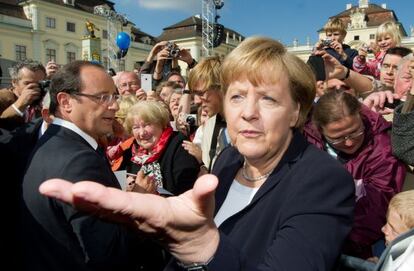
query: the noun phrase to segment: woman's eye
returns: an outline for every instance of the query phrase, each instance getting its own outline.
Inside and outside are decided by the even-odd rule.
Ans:
[[[276,103],[276,100],[273,98],[269,96],[263,96],[262,99],[263,100],[268,103]]]
[[[232,95],[230,98],[231,101],[236,101],[234,102],[239,101],[240,101],[243,97],[240,95]]]

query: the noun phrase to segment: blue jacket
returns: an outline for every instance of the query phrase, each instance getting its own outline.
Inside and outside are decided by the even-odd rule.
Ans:
[[[219,228],[221,237],[219,247],[213,259],[209,265],[210,270],[282,270],[298,271],[309,270],[332,270],[340,254],[342,245],[351,228],[354,208],[354,187],[352,176],[336,161],[328,155],[308,143],[300,133],[296,131],[289,147],[277,167],[258,191],[249,205],[241,211],[235,214],[222,223]],[[243,158],[235,148],[229,147],[223,151],[217,160],[213,172],[219,179],[219,186],[216,192],[216,213],[220,208],[237,173],[242,166]]]

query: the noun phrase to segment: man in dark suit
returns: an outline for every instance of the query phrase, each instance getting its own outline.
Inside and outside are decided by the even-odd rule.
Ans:
[[[101,150],[100,152],[97,142],[100,137],[112,132],[112,123],[118,109],[116,88],[111,78],[100,65],[84,61],[75,61],[61,69],[52,80],[50,88],[51,99],[50,112],[55,118],[34,149],[23,180],[22,189],[22,224],[25,230],[21,234],[25,269],[29,270],[132,270],[136,264],[137,252],[133,246],[139,244],[134,236],[122,226],[106,222],[80,212],[69,206],[43,196],[37,191],[40,184],[47,179],[57,177],[64,178],[74,183],[78,181],[87,179],[115,188],[121,188]]]

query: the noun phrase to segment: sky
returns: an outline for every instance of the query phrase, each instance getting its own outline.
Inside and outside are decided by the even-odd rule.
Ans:
[[[219,11],[220,18],[218,22],[244,36],[263,35],[276,39],[287,45],[291,45],[294,39],[298,39],[299,44],[305,44],[308,36],[313,44],[318,39],[317,30],[321,29],[331,15],[333,16],[345,10],[346,4],[350,3],[354,6],[358,5],[358,0],[332,0],[328,1],[314,0],[290,0],[286,1],[268,0],[257,0],[253,1],[241,0],[224,0],[224,6]],[[140,30],[156,37],[160,35],[165,27],[172,25],[193,15],[201,13],[201,0],[111,0],[115,5],[116,12],[126,15]],[[408,34],[410,31],[410,25],[414,26],[414,0],[391,0],[385,1],[370,0],[369,3],[381,4],[386,3],[388,9],[392,9]]]

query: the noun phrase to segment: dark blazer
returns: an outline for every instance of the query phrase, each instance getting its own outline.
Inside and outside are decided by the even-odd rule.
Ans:
[[[15,249],[19,249],[17,241],[22,229],[18,229],[19,207],[21,196],[21,185],[25,168],[31,153],[34,148],[39,137],[39,132],[42,122],[42,118],[29,123],[27,123],[13,131],[9,131],[1,129],[0,134],[0,151],[1,155],[0,162],[4,180],[2,190],[8,192],[3,194],[0,202],[1,206],[7,206],[3,213],[8,222],[4,226],[4,232],[8,232],[8,238],[11,242],[2,241],[1,245],[7,256],[4,258],[13,265],[17,271],[19,268],[15,266],[20,265],[19,252]]]
[[[178,195],[192,188],[198,176],[200,166],[197,160],[182,147],[182,143],[186,138],[186,136],[178,132],[174,132],[168,142],[168,145],[158,160],[161,168],[161,173],[163,177],[163,187],[175,195]],[[131,147],[125,151],[122,163],[120,169],[126,169],[127,172],[135,174],[139,171],[140,167],[131,161]]]
[[[258,191],[251,202],[246,208],[230,217],[220,225],[220,243],[217,251],[209,265],[210,270],[287,270],[291,271],[316,270],[332,270],[340,253],[342,244],[351,228],[354,203],[354,186],[352,176],[336,161],[327,154],[310,145],[299,132],[295,132],[293,139],[288,149],[283,156],[277,167]],[[219,178],[219,184],[216,194],[216,214],[226,197],[231,184],[237,172],[242,166],[243,158],[234,147],[229,147],[223,151],[218,158],[213,171]]]
[[[353,59],[358,55],[358,51],[354,49],[352,49],[349,45],[345,44],[342,44],[343,49],[344,53],[348,56],[347,57],[344,61],[342,58],[337,52],[335,49],[331,48],[330,47],[325,49],[327,53],[328,53],[337,59],[341,64],[350,69],[353,69]]]
[[[119,183],[112,172],[107,160],[96,151],[80,136],[67,128],[51,125],[39,141],[36,146],[24,177],[22,187],[23,191],[22,208],[22,224],[25,229],[21,233],[24,255],[23,262],[26,270],[134,270],[130,268],[135,264],[132,258],[137,258],[137,252],[133,250],[132,243],[138,244],[133,235],[120,225],[105,222],[95,217],[87,215],[57,200],[45,197],[38,192],[39,186],[43,181],[52,178],[61,178],[74,182],[85,180],[95,181],[110,187],[120,188]]]

